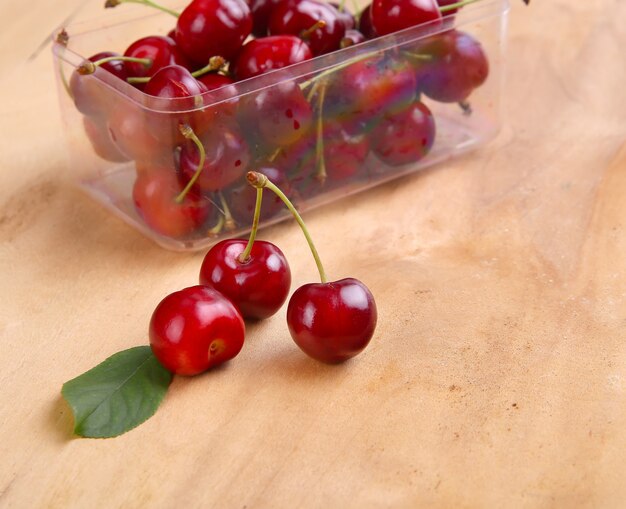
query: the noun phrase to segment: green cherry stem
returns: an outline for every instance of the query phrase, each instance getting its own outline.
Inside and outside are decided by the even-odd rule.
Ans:
[[[263,189],[264,188],[260,187],[256,189],[256,200],[254,213],[252,227],[249,239],[245,249],[240,255],[238,259],[240,263],[245,263],[249,260],[251,251],[256,238],[258,227],[259,226],[261,209],[263,194]]]
[[[224,216],[224,226],[227,231],[231,231],[235,230],[237,226],[236,222],[232,216],[230,209],[222,193],[218,191],[218,193],[222,208],[222,212]]]
[[[179,127],[181,134],[187,139],[192,141],[196,146],[199,152],[200,158],[197,168],[194,174],[180,194],[175,198],[175,202],[179,204],[182,203],[185,197],[191,189],[198,179],[204,167],[206,156],[205,150],[201,142],[192,129],[188,124],[181,124]]]
[[[200,69],[196,70],[190,74],[195,78],[199,77],[207,73],[215,71],[219,71],[223,68],[226,63],[226,61],[223,57],[219,56],[214,56],[209,59],[208,64]]]
[[[317,29],[321,29],[325,27],[326,27],[326,21],[322,20],[318,20],[310,27],[306,29],[301,32],[299,37],[304,40],[308,40]]]
[[[252,171],[248,172],[246,177],[249,184],[256,188],[268,188],[280,198],[296,220],[302,230],[313,256],[319,272],[322,284],[327,282],[326,275],[318,253],[307,229],[300,215],[294,206],[284,193],[274,184],[269,179],[266,175],[258,172]]]
[[[76,69],[80,75],[86,75],[93,74],[97,68],[103,64],[113,61],[123,61],[140,63],[149,68],[152,64],[152,59],[148,58],[144,58],[120,56],[112,56],[100,59],[94,62],[87,60],[83,61]]]
[[[179,13],[158,4],[149,0],[106,0],[104,7],[107,8],[113,8],[123,3],[133,3],[142,5],[154,8],[171,15],[177,18],[179,17]]]
[[[316,139],[316,161],[317,171],[315,177],[322,185],[326,181],[327,173],[325,163],[323,131],[323,108],[327,84],[324,82],[320,82],[319,88],[318,105],[318,111]]]

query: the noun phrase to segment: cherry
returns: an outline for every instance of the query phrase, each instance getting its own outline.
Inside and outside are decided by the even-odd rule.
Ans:
[[[285,301],[289,293],[291,282],[291,272],[287,261],[281,250],[272,243],[255,240],[260,218],[263,191],[260,187],[256,193],[256,202],[251,233],[248,241],[237,239],[230,239],[220,242],[210,249],[203,261],[200,272],[200,283],[214,288],[230,299],[240,311],[244,318],[263,319],[275,314]]]
[[[232,85],[236,82],[232,78],[218,73],[209,73],[201,76],[196,79],[206,87],[207,91],[210,91],[220,89],[223,87],[227,87],[226,94],[230,97],[235,97],[237,94],[237,90]]]
[[[321,283],[304,285],[296,290],[290,299],[287,311],[287,322],[292,339],[306,354],[320,361],[328,363],[336,363],[344,361],[358,354],[369,344],[375,329],[377,318],[377,311],[375,301],[369,289],[361,282],[352,278],[331,282],[327,282],[324,270],[315,247],[301,217],[288,199],[265,175],[255,172],[249,172],[247,178],[251,185],[258,188],[267,187],[280,197],[301,227],[314,258],[320,274]]]
[[[385,118],[372,134],[372,147],[376,155],[384,162],[389,165],[395,166],[420,161],[430,150],[435,140],[435,123],[432,113],[422,102],[416,102],[404,111]]]
[[[214,55],[219,55],[231,61],[239,51],[245,39],[250,35],[252,28],[252,17],[250,9],[244,0],[193,0],[182,12],[178,19],[176,30],[176,40],[178,45],[187,57],[196,62],[205,63]]]
[[[253,19],[253,36],[260,38],[268,35],[268,22],[272,11],[276,5],[285,0],[249,0],[250,7]]]
[[[187,68],[177,65],[169,65],[158,70],[145,85],[144,92],[149,95],[168,99],[191,98],[192,100],[185,102],[183,107],[193,108],[197,103],[202,104],[202,100],[194,101],[194,96],[199,96],[208,90],[204,84],[195,79]]]
[[[240,313],[230,301],[213,288],[198,285],[175,292],[164,298],[157,306],[152,316],[149,327],[150,345],[155,356],[164,367],[175,374],[189,376],[198,374],[234,358],[241,350],[244,343],[245,325]]]
[[[287,320],[291,336],[299,347],[310,357],[326,363],[339,363],[357,355],[368,345],[374,332],[377,320],[377,311],[373,295],[363,283],[353,278],[346,278],[334,282],[312,283],[304,285],[297,289],[290,299],[287,311]]]
[[[485,53],[480,43],[469,34],[456,30],[450,30],[427,39],[420,47],[420,52],[424,52],[433,56],[433,60],[425,63],[418,70],[419,87],[423,93],[432,99],[442,102],[462,102],[466,100],[473,90],[485,82],[489,73],[489,64]]]
[[[203,136],[201,140],[194,136],[182,146],[180,154],[180,174],[183,182],[191,182],[204,192],[217,191],[226,187],[244,175],[250,162],[250,154],[246,142],[235,128],[222,126],[218,129],[211,129]]]
[[[244,103],[240,109],[242,117],[242,125],[257,125],[260,141],[269,144],[272,148],[283,147],[295,142],[307,134],[312,125],[313,113],[311,106],[304,96],[299,86],[291,81],[285,81],[263,89],[242,99]]]
[[[440,8],[452,5],[458,3],[459,0],[437,0],[437,2]],[[458,8],[454,8],[442,13],[444,17],[453,15],[457,13],[458,12]]]
[[[337,11],[339,16],[340,21],[343,23],[346,31],[354,29],[356,26],[356,21],[354,16],[342,5],[336,2],[329,2],[329,4],[333,6]]]
[[[345,27],[338,12],[332,5],[316,0],[300,0],[296,2],[285,1],[278,4],[271,13],[269,20],[269,34],[274,35],[290,34],[304,38],[310,46],[313,55],[320,55],[339,49],[341,40],[345,34]]]
[[[377,37],[376,32],[372,24],[371,13],[371,3],[361,11],[359,18],[358,28],[361,33],[368,39],[373,39]]]
[[[355,176],[362,167],[369,152],[370,145],[368,138],[365,134],[356,135],[346,130],[342,124],[337,122],[327,122],[324,127],[324,145],[323,147],[325,175],[332,181],[342,181]]]
[[[120,151],[111,138],[106,125],[91,117],[86,116],[82,118],[85,132],[95,153],[103,159],[113,162],[124,162],[130,159],[120,152]]]
[[[346,31],[346,32],[344,37],[341,42],[341,48],[343,48],[364,42],[367,38],[359,31],[354,29],[350,29]]]
[[[161,68],[175,64],[187,67],[189,64],[186,58],[182,55],[173,39],[162,36],[149,36],[140,39],[131,44],[123,54],[128,57],[151,59],[152,63],[149,67],[135,62],[125,62],[124,65],[128,76],[137,77],[150,77],[157,73]]]
[[[184,237],[200,228],[209,217],[213,207],[210,201],[203,198],[195,191],[188,191],[181,200],[181,186],[174,167],[155,167],[139,172],[133,188],[133,200],[138,213],[149,227],[159,234],[174,238]]]
[[[275,35],[252,40],[244,45],[234,64],[234,74],[239,81],[307,60],[313,56],[308,45],[297,37],[290,35]]]
[[[413,26],[433,21],[434,22],[440,21],[442,16],[436,0],[373,0],[371,8],[371,21],[376,33],[381,36],[396,32]]]

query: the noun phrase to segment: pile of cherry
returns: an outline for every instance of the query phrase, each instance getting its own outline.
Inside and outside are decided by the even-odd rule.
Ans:
[[[92,56],[74,71],[67,88],[78,110],[84,115],[84,128],[98,156],[114,162],[134,161],[137,175],[132,194],[137,212],[153,231],[172,238],[189,238],[218,234],[248,224],[255,205],[255,194],[243,178],[250,169],[268,174],[295,202],[370,177],[364,161],[373,153],[377,173],[424,159],[435,141],[435,119],[422,98],[460,104],[469,112],[468,95],[486,80],[489,68],[487,57],[476,38],[452,28],[410,46],[369,53],[344,61],[327,70],[317,71],[312,58],[429,21],[434,27],[451,22],[460,7],[478,0],[376,0],[355,17],[345,6],[314,0],[203,0],[193,0],[180,14],[157,6],[177,17],[176,27],[166,36],[156,35],[141,38],[130,45],[123,55],[105,51]],[[251,93],[239,94],[237,82],[311,59],[310,75],[298,80],[285,80]],[[91,74],[107,72],[143,91],[141,103],[120,99],[120,95]],[[261,216],[265,220],[282,211],[280,199],[265,200]],[[129,0],[108,0],[109,8]],[[150,0],[132,0],[156,7]]]

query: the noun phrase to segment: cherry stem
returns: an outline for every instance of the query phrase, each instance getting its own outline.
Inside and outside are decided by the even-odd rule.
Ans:
[[[325,27],[326,27],[326,21],[322,20],[317,20],[312,26],[307,29],[302,31],[300,34],[300,38],[306,40],[310,39],[310,38],[317,29],[321,29]]]
[[[220,234],[224,226],[224,218],[223,214],[220,214],[219,218],[215,226],[214,226],[208,230],[207,235],[210,237],[214,237]]]
[[[220,192],[218,193],[222,207],[222,212],[224,216],[224,225],[227,231],[232,231],[236,229],[236,223],[231,213],[227,203],[222,193]]]
[[[379,55],[379,52],[371,52],[364,55],[359,56],[349,60],[343,63],[326,70],[304,82],[300,83],[299,85],[302,90],[326,76],[330,75],[349,66],[359,62]]]
[[[214,56],[209,59],[209,63],[205,66],[191,73],[191,75],[195,78],[199,77],[207,73],[215,71],[220,71],[224,65],[225,65],[226,61],[223,57],[219,56]]]
[[[71,99],[73,99],[73,95],[71,91],[70,87],[65,74],[63,64],[63,59],[59,57],[58,62],[58,70],[61,81],[66,92]],[[55,41],[58,44],[62,47],[61,51],[61,55],[63,55],[67,47],[69,40],[69,35],[63,27],[57,34]]]
[[[255,188],[268,188],[280,198],[291,213],[299,225],[305,237],[315,261],[320,275],[321,282],[326,284],[327,280],[326,275],[318,253],[307,229],[300,215],[292,203],[287,197],[276,185],[272,183],[266,175],[258,172],[251,171],[247,173],[248,183]]]
[[[338,11],[341,13],[345,12],[346,10],[345,6],[346,0],[340,0],[338,7]]]
[[[149,58],[144,58],[120,56],[112,56],[100,59],[94,62],[87,60],[83,61],[77,68],[77,72],[81,75],[86,75],[93,74],[96,70],[96,68],[106,63],[114,61],[132,62],[141,63],[146,67],[150,67],[153,61]]]
[[[154,8],[171,15],[177,18],[179,17],[179,13],[158,4],[149,0],[106,0],[104,7],[107,8],[113,8],[123,3],[132,3],[139,4]]]
[[[244,251],[243,251],[238,258],[239,262],[245,263],[249,260],[251,251],[256,238],[258,228],[260,220],[261,207],[263,195],[263,188],[256,188],[256,200],[254,213],[252,227],[250,234],[249,240]]]
[[[340,42],[340,48],[343,49],[351,46],[354,45],[354,41],[350,38],[348,37],[344,37]]]
[[[199,152],[200,158],[197,168],[194,174],[180,194],[175,198],[175,202],[179,204],[182,203],[185,197],[198,179],[204,167],[206,156],[205,149],[191,127],[187,124],[182,124],[178,126],[181,134],[187,139],[192,141],[196,146]]]
[[[323,129],[323,106],[325,98],[326,88],[326,82],[321,82],[318,99],[318,108],[316,150],[316,161],[317,171],[315,177],[322,185],[326,181],[327,175],[324,152]]]

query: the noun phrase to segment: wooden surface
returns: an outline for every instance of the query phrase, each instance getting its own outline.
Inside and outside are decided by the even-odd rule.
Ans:
[[[60,397],[60,385],[116,351],[146,342],[148,317],[165,294],[195,283],[201,256],[163,252],[71,187],[48,49],[43,38],[80,3],[76,0],[54,2],[2,0],[4,26],[0,36],[0,268],[0,382],[0,507],[224,507],[228,508],[373,507],[624,507],[626,496],[626,84],[626,1],[535,1],[529,9],[514,1],[510,33],[506,123],[497,140],[482,150],[418,176],[407,178],[307,215],[329,275],[361,277],[378,299],[380,318],[377,334],[365,354],[345,365],[331,368],[307,359],[291,344],[283,314],[250,327],[245,351],[227,367],[194,379],[177,378],[156,416],[132,432],[112,440],[81,440],[71,436],[71,413]],[[262,232],[285,250],[294,272],[294,288],[316,276],[296,226],[287,224]]]

